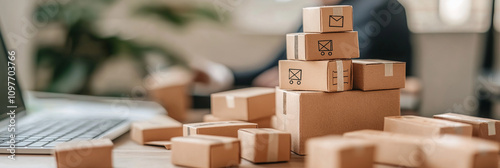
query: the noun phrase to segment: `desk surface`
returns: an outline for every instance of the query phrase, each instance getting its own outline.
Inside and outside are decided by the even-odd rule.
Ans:
[[[171,151],[162,147],[148,146],[144,146],[137,144],[130,139],[129,132],[114,140],[113,161],[114,168],[134,168],[138,167],[159,168],[175,168],[179,166],[172,165],[170,159]],[[13,168],[56,168],[56,163],[53,155],[17,155],[15,161],[8,159],[6,154],[0,154],[0,168],[6,167]],[[240,166],[242,168],[282,168],[291,167],[295,168],[304,167],[304,156],[292,155],[290,162],[267,164],[253,164],[243,159],[242,160]],[[204,111],[198,111],[190,113],[189,120],[192,121],[200,121],[202,116],[208,113],[208,110]],[[395,168],[397,167],[376,164],[373,168]]]

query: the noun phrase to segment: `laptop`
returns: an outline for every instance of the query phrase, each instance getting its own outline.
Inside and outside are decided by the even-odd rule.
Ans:
[[[0,76],[1,80],[0,87],[0,126],[0,153],[12,153],[14,148],[16,154],[51,154],[56,145],[65,142],[79,140],[86,140],[104,138],[114,139],[125,133],[129,130],[129,124],[134,120],[146,120],[160,114],[165,114],[165,110],[159,105],[153,102],[139,101],[135,101],[127,99],[109,98],[104,98],[88,96],[81,96],[60,94],[40,93],[34,94],[45,98],[37,98],[32,94],[27,94],[30,101],[30,108],[33,101],[34,110],[28,112],[26,108],[22,90],[16,77],[12,76],[13,72],[8,72],[8,52],[6,48],[5,42],[0,33]],[[8,84],[6,80],[9,77],[13,77],[9,80],[12,92],[8,92]],[[22,66],[17,64],[16,68]]]

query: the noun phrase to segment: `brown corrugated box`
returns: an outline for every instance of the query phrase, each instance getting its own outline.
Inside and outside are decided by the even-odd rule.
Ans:
[[[375,149],[375,145],[371,142],[359,139],[348,138],[344,138],[340,136],[326,136],[313,138],[307,141],[307,152],[308,154],[305,158],[305,162],[307,168],[373,168]]]
[[[254,129],[238,129],[238,137],[241,142],[242,152],[241,157],[254,163],[264,163],[275,162],[290,161],[290,147],[291,143],[290,134],[285,132],[274,129],[264,128],[258,128]]]
[[[292,151],[301,155],[305,154],[305,141],[310,138],[320,136],[331,134],[341,134],[352,131],[366,129],[382,130],[384,126],[384,117],[400,115],[400,93],[399,89],[393,90],[367,91],[349,91],[334,93],[330,93],[306,91],[286,91],[281,89],[277,89],[276,94],[276,114],[279,124],[284,131],[291,133],[292,137]]]
[[[375,162],[386,164],[402,166],[409,167],[421,167],[424,163],[424,159],[425,155],[422,149],[422,144],[423,142],[420,137],[410,135],[394,133],[386,132],[375,130],[361,130],[359,131],[349,132],[344,134],[344,137],[364,139],[369,141],[375,143],[376,148],[375,155]]]
[[[392,132],[396,133],[409,134],[420,136],[425,136],[429,137],[434,136],[438,136],[444,134],[453,134],[465,136],[472,136],[472,126],[468,124],[464,124],[462,123],[449,121],[430,118],[415,116],[408,115],[406,116],[395,116],[385,117],[384,122],[384,131]]]
[[[447,134],[441,137],[428,140],[424,150],[428,154],[424,167],[429,168],[497,168],[499,162],[498,153],[499,151],[497,143],[491,141],[470,137],[459,136]]]
[[[286,44],[287,60],[321,60],[344,59],[359,58],[358,33],[355,31],[348,31],[350,32],[334,33],[327,33],[323,34],[317,33],[292,33],[286,35]]]
[[[316,61],[305,61],[283,60],[279,60],[279,88],[287,90],[299,90],[320,91],[331,92],[351,90],[353,85],[352,74],[352,60],[338,60]],[[339,75],[340,70],[343,75]]]
[[[451,121],[464,123],[469,124],[471,124],[473,129],[472,132],[472,136],[481,138],[491,140],[498,142],[500,142],[500,121],[491,119],[476,117],[458,114],[452,113],[446,113],[444,114],[434,115],[434,118],[439,119],[447,120]]]
[[[324,32],[330,32],[353,31],[353,11],[352,6],[348,5],[338,5],[334,6],[309,7],[303,8],[303,28],[304,32],[315,32],[319,33]]]
[[[80,141],[75,141],[67,142],[56,145],[55,150],[55,156],[58,168],[92,167],[107,168],[112,168],[112,155],[113,143],[108,139],[94,139],[96,140]]]
[[[400,88],[405,88],[405,80],[406,76],[405,71],[405,63],[403,62],[383,60],[371,59],[356,59],[352,60],[353,68],[353,88],[362,90],[366,91],[371,90],[393,89]]]
[[[271,117],[265,117],[267,118],[262,118],[248,121],[246,122],[252,123],[256,123],[258,126],[258,128],[271,128],[271,121],[272,123]],[[237,121],[237,120],[222,118],[216,117],[210,114],[208,114],[203,116],[203,122],[209,122],[226,121]],[[274,117],[274,113],[273,111],[273,115]]]
[[[240,142],[237,138],[223,137],[219,136],[199,135],[191,135],[193,136],[179,137],[172,138],[172,149],[171,160],[173,164],[178,165],[191,167],[206,168],[210,168],[227,167],[238,166],[240,163]]]
[[[160,141],[169,140],[173,137],[182,136],[182,123],[179,122],[169,117],[165,116],[156,116],[155,118],[150,120],[133,122],[131,125],[131,131],[130,135],[132,140],[140,144],[144,144],[150,141]]]
[[[224,118],[236,120],[240,120],[249,121],[272,116],[274,113],[275,106],[274,97],[274,88],[253,87],[247,88],[228,91],[211,94],[211,103],[212,115],[220,118]]]
[[[184,124],[183,127],[183,136],[198,135],[198,134],[209,135],[232,137],[237,138],[238,136],[238,129],[245,128],[257,128],[257,124],[239,121],[222,121],[220,122],[208,122],[196,123]]]

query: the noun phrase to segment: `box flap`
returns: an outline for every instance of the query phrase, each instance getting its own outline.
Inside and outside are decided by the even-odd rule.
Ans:
[[[389,60],[373,59],[353,59],[352,62],[354,64],[362,64],[366,65],[383,64],[402,64],[406,62],[394,61]]]

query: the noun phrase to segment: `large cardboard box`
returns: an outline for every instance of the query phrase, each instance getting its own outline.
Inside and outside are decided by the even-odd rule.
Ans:
[[[262,118],[248,121],[246,122],[252,123],[256,123],[258,126],[258,128],[273,128],[271,127],[272,123],[272,117],[265,117],[267,118]],[[207,114],[203,116],[203,122],[210,122],[227,121],[238,121],[238,120],[222,118],[216,117],[210,114]],[[274,112],[273,111],[273,116],[274,116]],[[275,109],[272,110],[274,111]]]
[[[205,135],[209,135],[224,136],[237,138],[238,136],[238,129],[247,128],[257,128],[257,124],[239,121],[223,121],[219,122],[206,122],[198,123],[184,124],[183,127],[183,136],[197,135],[200,134]]]
[[[384,126],[384,117],[389,116],[396,116],[400,115],[400,93],[399,89],[393,90],[367,91],[349,91],[334,93],[330,93],[306,91],[286,91],[281,89],[277,89],[276,94],[276,116],[281,119],[277,119],[280,128],[292,134],[292,151],[301,155],[306,154],[305,145],[305,141],[310,138],[332,134],[341,134],[352,131],[366,129],[382,130]]]
[[[350,31],[348,32],[319,34],[321,33],[292,33],[286,35],[286,40],[287,60],[321,60],[344,59],[359,58],[358,32],[354,31]]]
[[[182,136],[182,123],[179,122],[167,116],[157,116],[150,120],[133,122],[131,125],[131,139],[136,142],[140,144],[144,144],[150,141],[167,141],[174,137],[178,136]]]
[[[212,114],[217,117],[222,118],[237,120],[241,120],[248,121],[264,118],[271,117],[274,113],[275,108],[275,104],[274,99],[275,99],[274,88],[252,87],[251,88],[247,88],[215,93],[211,95],[211,104]]]
[[[264,128],[258,128],[254,129],[238,129],[238,137],[241,142],[242,152],[241,157],[254,163],[262,163],[277,162],[290,161],[290,154],[291,138],[290,134],[285,132],[274,129]]]
[[[305,159],[306,165],[307,168],[372,168],[374,163],[375,145],[368,141],[360,139],[344,138],[340,136],[334,136],[330,135],[330,136],[319,137],[313,138],[307,141],[307,152],[308,154]]]
[[[283,60],[279,60],[279,86],[281,89],[292,90],[299,90],[320,91],[331,92],[351,90],[353,85],[352,72],[352,60],[338,60],[316,61],[305,61]]]
[[[408,115],[406,116],[395,116],[385,117],[384,122],[384,131],[397,133],[417,135],[418,136],[428,136],[426,137],[438,136],[444,134],[453,134],[471,137],[472,133],[472,126],[468,124],[464,124],[462,123],[449,121],[430,118],[415,116]]]
[[[383,60],[371,59],[358,59],[352,60],[353,68],[353,88],[362,90],[366,91],[371,90],[394,89],[401,88],[405,88],[405,81],[406,77],[405,70],[405,63],[403,62]]]
[[[393,165],[408,167],[421,167],[424,163],[425,159],[425,155],[423,149],[423,140],[418,136],[409,135],[386,132],[375,130],[362,130],[358,131],[350,132],[344,134],[344,137],[364,139],[374,143],[376,147],[375,156],[375,162],[386,164]]]
[[[353,31],[353,11],[352,6],[346,5],[337,5],[335,6],[308,7],[303,8],[303,28],[304,32],[315,32],[319,33],[326,32],[332,32]]]
[[[460,136],[448,134],[438,138],[432,138],[425,147],[426,152],[428,155],[426,158],[426,164],[422,167],[431,168],[498,168],[499,159],[498,155],[499,149],[497,143],[477,138]]]
[[[453,113],[446,113],[444,114],[434,115],[434,118],[439,119],[447,120],[457,122],[459,122],[472,125],[473,130],[472,131],[472,136],[481,138],[491,140],[498,142],[500,142],[500,121],[491,119],[476,117],[464,115]]]
[[[219,136],[199,135],[192,135],[194,136],[178,137],[172,138],[172,151],[171,160],[173,164],[183,166],[202,168],[208,168],[231,167],[238,166],[240,163],[240,142],[237,138],[223,137]]]
[[[90,168],[92,167],[107,168],[112,168],[112,155],[113,143],[108,139],[95,139],[97,140],[79,141],[75,141],[67,142],[56,145],[55,150],[55,155],[57,166],[59,168],[82,168],[86,167]]]

